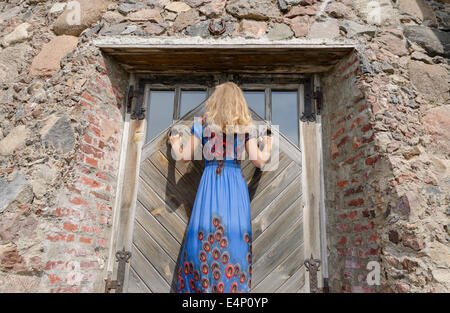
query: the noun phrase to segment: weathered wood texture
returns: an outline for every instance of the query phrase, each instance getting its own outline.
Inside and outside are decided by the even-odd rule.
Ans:
[[[190,46],[145,46],[122,45],[99,45],[102,51],[112,56],[130,72],[182,72],[186,71],[205,72],[254,72],[311,73],[326,72],[354,48],[350,46],[340,45],[331,46],[321,45],[295,45],[291,46],[261,45],[250,46],[232,45],[214,47],[210,45],[203,47],[198,45]]]
[[[166,292],[173,291],[176,282],[174,278],[181,251],[181,247],[203,168],[203,160],[186,163],[178,162],[172,159],[165,131],[143,148],[143,157],[141,162],[135,219],[130,277],[128,291],[143,292]],[[303,263],[304,258],[302,199],[301,159],[293,161],[291,152],[294,147],[301,156],[301,152],[286,141],[280,140],[280,151],[278,167],[272,171],[259,171],[247,160],[241,164],[248,187],[251,200],[252,217],[253,263],[252,292],[299,292],[305,283]]]

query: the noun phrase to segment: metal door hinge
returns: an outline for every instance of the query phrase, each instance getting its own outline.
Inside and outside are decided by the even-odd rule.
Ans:
[[[303,122],[315,122],[316,120],[315,103],[313,103],[314,96],[314,92],[310,82],[306,83],[305,82],[304,97],[304,106],[301,118],[299,119]]]
[[[127,113],[131,113],[132,106],[132,102],[134,95],[134,87],[132,84],[129,88],[127,100]]]
[[[318,284],[317,273],[319,269],[321,262],[319,259],[314,259],[312,255],[312,253],[310,258],[305,260],[304,263],[306,269],[309,273],[310,287],[310,292],[313,293],[317,293],[318,291]]]
[[[142,89],[135,90],[134,86],[132,84],[129,88],[127,100],[127,113],[131,113],[131,119],[136,120],[141,120],[145,119],[145,109],[143,106],[143,99],[144,101],[143,93]],[[131,112],[132,108],[133,100],[133,98],[136,98],[136,102],[134,107],[133,112]]]
[[[314,97],[316,110],[316,114],[319,115],[321,114],[322,106],[322,93],[320,87],[316,87],[316,89],[314,93]]]
[[[116,293],[121,293],[123,292],[123,288],[125,276],[126,263],[127,264],[132,255],[130,251],[125,251],[125,247],[121,250],[117,251],[115,255],[116,257],[116,262],[118,262],[117,276],[117,280],[111,280],[110,278],[106,279],[105,288],[105,293],[110,293],[110,291],[114,288]]]

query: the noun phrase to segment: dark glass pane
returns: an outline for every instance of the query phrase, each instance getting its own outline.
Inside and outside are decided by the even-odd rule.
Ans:
[[[151,90],[149,93],[149,101],[147,130],[146,142],[151,140],[162,131],[172,124],[173,120],[174,98],[174,94],[175,94],[173,90],[167,91],[159,91]]]
[[[180,109],[180,118],[182,117],[188,112],[194,108],[204,100],[205,100],[206,95],[206,91],[204,90],[182,90],[181,92]]]
[[[272,124],[279,125],[279,131],[297,146],[299,142],[298,137],[298,114],[297,99],[298,95],[296,91],[272,91]]]
[[[265,92],[263,91],[244,91],[244,96],[249,107],[250,108],[254,111],[263,119],[265,119]]]

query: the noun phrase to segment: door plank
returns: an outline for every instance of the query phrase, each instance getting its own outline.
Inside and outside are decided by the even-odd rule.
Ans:
[[[297,183],[302,179],[299,177],[295,180],[285,189],[269,204],[266,207],[260,214],[252,219],[252,239],[254,240],[269,226],[270,226],[273,221],[277,219],[279,215],[292,205],[296,201],[300,201],[299,210],[303,213],[301,205],[302,199],[302,195],[298,193],[298,188]]]
[[[130,268],[129,275],[129,280],[127,292],[130,293],[151,293],[151,291],[138,275],[133,268]]]
[[[284,229],[288,229],[296,223],[300,222],[303,223],[301,209],[300,205],[300,201],[296,201],[277,218],[262,234],[252,241],[253,251],[253,256],[257,260],[270,248],[273,242],[277,242],[283,234],[280,230]],[[303,234],[298,240],[299,244],[303,242]]]
[[[267,252],[258,259],[256,259],[253,267],[254,269],[252,280],[253,283],[258,284],[268,275],[273,271],[275,267],[279,265],[284,258],[291,252],[293,247],[300,245],[299,239],[301,238],[303,230],[303,224],[300,219],[292,226],[292,227],[285,232],[278,242],[272,244],[270,248]]]
[[[296,170],[297,166],[293,161],[287,167],[274,178],[270,185],[269,185],[258,193],[252,200],[252,216],[255,217],[259,215],[270,202],[297,178],[299,177],[300,173]],[[301,192],[301,186],[299,186],[298,189],[299,195]]]
[[[167,292],[170,290],[170,286],[152,265],[148,261],[143,254],[134,244],[132,250],[131,267],[139,276],[145,284],[149,287],[152,292]]]
[[[169,207],[151,188],[147,183],[140,179],[140,185],[141,191],[138,195],[138,201],[161,223],[178,242],[182,241],[187,224],[176,212],[176,211]]]
[[[179,192],[175,186],[162,175],[152,163],[146,160],[146,161],[142,163],[141,168],[140,176],[142,180],[151,185],[152,189],[168,204],[170,208],[173,208],[182,219],[186,222],[188,221],[188,217],[193,206],[193,199],[188,198],[183,196],[184,194]]]
[[[299,245],[301,246],[296,247],[292,253],[278,266],[257,285],[251,291],[255,293],[262,292],[273,292],[286,282],[289,278],[297,272],[297,270],[303,266],[304,258],[304,245]]]
[[[175,272],[175,262],[161,247],[149,234],[145,232],[144,228],[139,223],[135,223],[135,227],[133,237],[133,243],[146,257],[147,261],[151,263],[152,265],[165,280],[168,284],[172,283],[173,276]]]
[[[249,190],[249,192],[254,189],[258,192],[263,189],[272,182],[274,178],[288,166],[292,161],[284,154],[280,154],[278,166],[275,170],[271,171],[261,171],[258,169],[257,175],[259,175],[258,179],[254,178],[256,167],[252,170],[251,175],[247,181]],[[246,174],[244,172],[244,177]]]
[[[187,198],[194,199],[196,195],[198,186],[200,181],[200,177],[196,176],[195,178],[187,173],[183,174],[179,172],[177,168],[174,166],[174,162],[170,164],[166,157],[159,152],[150,156],[147,160],[154,164],[157,169],[158,169],[168,182],[172,183],[178,191],[183,193]]]
[[[305,287],[305,278],[306,274],[305,271],[305,266],[303,266],[297,270],[297,272],[284,282],[275,292],[276,293],[292,293],[305,292],[301,290]]]
[[[180,250],[181,242],[179,242],[170,234],[168,230],[163,227],[156,219],[156,218],[145,209],[139,201],[136,208],[136,220],[145,230],[164,250],[174,260],[176,260],[176,256]]]
[[[183,174],[190,172],[195,172],[196,174],[201,176],[204,166],[204,161],[203,159],[201,160],[193,160],[189,162],[185,163],[180,161],[175,161],[175,165],[179,172]],[[159,148],[159,152],[163,155],[164,155],[166,159],[172,161],[171,152],[171,148],[165,145],[164,145]]]

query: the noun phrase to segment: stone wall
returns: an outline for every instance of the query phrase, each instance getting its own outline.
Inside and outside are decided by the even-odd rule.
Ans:
[[[0,51],[0,126],[0,291],[50,292],[79,292],[103,289],[104,266],[108,252],[109,229],[122,131],[122,106],[127,85],[127,73],[100,53],[90,42],[88,34],[78,37],[70,35],[55,36],[51,29],[54,19],[50,3],[28,3],[24,1],[0,2],[1,11],[3,47]],[[16,32],[24,22],[29,24],[22,39],[11,40],[11,31]]]
[[[366,98],[367,95],[360,70],[360,55],[356,52],[340,62],[332,72],[325,75],[322,79],[323,97],[324,107],[321,113],[323,130],[324,164],[326,188],[327,225],[329,260],[331,268],[330,275],[330,286],[332,291],[363,292],[372,292],[377,290],[377,286],[369,286],[366,281],[367,265],[370,261],[380,261],[380,251],[377,232],[377,218],[383,214],[383,208],[372,202],[369,180],[376,175],[377,179],[391,177],[392,173],[389,168],[382,167],[383,162],[379,160],[379,148],[374,141],[375,133],[371,119],[371,110]],[[375,190],[374,195],[379,195]]]
[[[450,254],[449,241],[449,160],[450,114],[448,74],[450,4],[448,0],[431,1],[419,0],[351,0],[331,1],[305,0],[189,0],[173,2],[166,0],[133,1],[79,0],[81,12],[79,24],[71,26],[77,6],[67,6],[65,2],[37,0],[0,0],[0,291],[71,292],[102,291],[115,186],[128,74],[93,45],[92,39],[104,36],[127,37],[163,37],[167,36],[215,38],[208,31],[210,19],[226,18],[226,31],[217,38],[240,37],[243,43],[246,39],[277,40],[353,40],[358,49],[329,72],[323,75],[324,105],[323,113],[331,289],[335,292],[417,292],[448,291]],[[381,262],[381,286],[368,286],[365,279],[367,262],[372,260]]]
[[[360,39],[361,44],[354,53],[343,60],[331,71],[322,75],[322,85],[324,92],[324,108],[322,114],[324,135],[323,139],[326,191],[331,290],[349,292],[447,292],[449,287],[449,247],[448,218],[449,170],[448,166],[449,112],[448,60],[443,57],[449,51],[444,49],[441,53],[426,51],[426,44],[421,46],[408,38],[414,38],[408,32],[417,26],[405,26],[403,31],[398,28],[388,28],[378,33],[366,34],[366,42]],[[367,284],[367,275],[373,268],[368,265],[371,260],[381,263],[381,285]],[[399,2],[400,8],[407,9],[406,3]],[[406,18],[400,14],[400,22]]]

